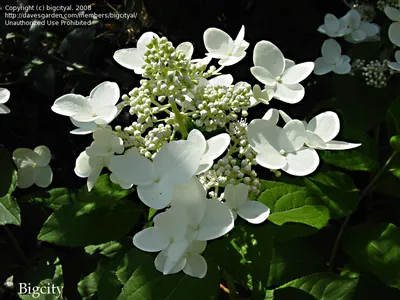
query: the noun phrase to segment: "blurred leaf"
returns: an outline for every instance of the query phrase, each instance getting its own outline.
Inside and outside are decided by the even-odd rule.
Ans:
[[[329,171],[331,172],[319,172],[316,176],[305,178],[304,181],[307,187],[318,197],[323,201],[330,210],[332,218],[341,218],[354,212],[357,207],[359,200],[358,191],[351,177],[341,172]]]
[[[266,190],[259,196],[258,200],[266,205],[272,210],[268,220],[278,225],[281,225],[290,222],[305,224],[320,229],[325,226],[329,219],[329,212],[328,208],[321,204],[320,200],[311,195],[309,191],[306,188],[281,182],[267,181],[261,181]]]
[[[0,175],[0,198],[7,194],[11,194],[15,190],[16,186],[17,178],[17,171],[15,166],[13,160],[12,156],[6,148],[0,147],[0,166],[1,170]]]
[[[10,195],[4,195],[6,196],[0,198],[0,225],[12,224],[15,225],[20,226],[21,224],[20,208],[15,198]]]
[[[72,63],[76,63],[84,65],[87,65],[87,60],[91,53],[93,46],[92,40],[95,35],[96,31],[96,26],[89,26],[87,27],[82,27],[73,29],[63,40],[61,43],[59,51],[64,54],[68,62]]]
[[[43,64],[39,66],[32,69],[32,71],[28,74],[30,75],[33,82],[34,87],[40,92],[46,95],[48,99],[53,99],[55,94],[55,72],[54,68],[52,64]]]
[[[386,119],[388,134],[389,132],[389,136],[392,136],[400,134],[400,100],[398,99],[397,99],[391,103],[387,111]]]
[[[400,229],[394,225],[389,223],[373,224],[364,223],[347,230],[344,235],[343,240],[343,248],[348,255],[352,257],[355,262],[365,269],[371,271],[385,283],[390,286],[400,288]]]

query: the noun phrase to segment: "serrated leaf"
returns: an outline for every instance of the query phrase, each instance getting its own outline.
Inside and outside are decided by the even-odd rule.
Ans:
[[[390,223],[374,224],[364,223],[347,230],[344,235],[343,240],[343,248],[346,253],[353,258],[353,260],[365,269],[370,271],[382,280],[386,284],[393,287],[400,288],[400,229],[396,226]]]
[[[6,194],[10,194],[14,191],[16,187],[17,177],[17,171],[14,164],[12,157],[8,150],[2,147],[0,147],[0,165],[1,169],[0,176],[0,197],[2,197],[6,195]]]
[[[0,198],[0,225],[12,224],[15,225],[20,226],[21,224],[20,208],[17,202],[13,197],[9,195],[5,195],[5,196]]]
[[[122,291],[116,300],[134,300],[141,299],[164,300],[177,300],[188,299],[195,300],[216,299],[218,294],[220,281],[219,272],[215,264],[211,261],[207,260],[208,267],[207,274],[204,278],[200,279],[188,276],[182,272],[171,275],[164,275],[155,269],[154,262],[154,256],[134,248],[128,252],[117,272],[118,279],[124,284]]]
[[[60,245],[72,247],[79,247],[102,243],[118,239],[127,234],[134,225],[140,215],[140,210],[130,201],[125,201],[114,205],[112,209],[106,206],[98,208],[94,206],[88,208],[88,204],[82,203],[76,203],[72,205],[62,207],[58,210],[52,213],[43,226],[38,236],[38,239],[44,241]]]
[[[329,211],[327,207],[323,206],[319,200],[312,196],[306,188],[280,182],[266,181],[262,181],[262,185],[265,187],[265,191],[261,193],[258,200],[266,205],[272,210],[268,220],[278,225],[281,225],[290,222],[305,224],[320,229],[326,225],[329,219]]]
[[[305,178],[304,181],[305,185],[328,207],[331,213],[331,217],[334,219],[349,215],[354,212],[357,207],[359,200],[358,190],[355,185],[351,177],[343,173],[334,171],[330,171],[328,172],[319,172],[316,176]]]

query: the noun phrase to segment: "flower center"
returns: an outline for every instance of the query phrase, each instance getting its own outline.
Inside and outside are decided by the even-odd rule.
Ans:
[[[287,154],[285,150],[281,149],[279,152],[282,156],[286,156]]]

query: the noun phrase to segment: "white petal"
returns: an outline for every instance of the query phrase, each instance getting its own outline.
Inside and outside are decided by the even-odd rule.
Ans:
[[[228,34],[221,30],[216,28],[208,28],[204,33],[203,38],[205,46],[211,57],[220,59],[228,56],[228,52],[233,48],[233,42],[232,38]]]
[[[177,242],[185,237],[186,229],[188,222],[188,218],[185,212],[185,209],[181,207],[173,207],[164,212],[159,214],[154,217],[154,226],[159,230],[161,234],[170,238],[172,237],[175,240],[171,242]]]
[[[271,152],[264,151],[266,152],[259,153],[256,157],[256,162],[260,165],[266,168],[273,170],[277,170],[283,168],[286,164],[286,159],[277,151],[269,151]]]
[[[32,167],[35,165],[36,161],[40,159],[38,154],[33,151],[33,150],[26,148],[19,148],[13,151],[13,158],[15,165],[16,163],[17,168]]]
[[[315,133],[325,142],[329,142],[336,137],[340,130],[340,121],[338,116],[335,112],[327,111],[316,116],[310,120],[307,126],[307,130],[311,131]]]
[[[285,57],[285,71],[290,68],[296,65],[294,61],[289,59],[286,59]]]
[[[306,140],[306,133],[304,125],[301,121],[297,120],[291,120],[284,126],[279,137],[279,144],[281,149],[287,152],[293,152],[299,150],[304,144]]]
[[[247,46],[246,49],[248,46],[248,42],[247,45],[243,44],[244,38],[245,33],[245,29],[244,25],[242,25],[240,30],[235,40],[234,41],[234,47],[232,51],[234,53],[243,45],[243,47]],[[245,50],[244,48],[243,51]]]
[[[6,114],[10,113],[10,109],[6,106],[5,105],[0,103],[0,114]]]
[[[183,272],[188,275],[194,277],[198,278],[202,278],[206,275],[207,271],[207,263],[205,259],[200,255],[196,254],[194,255],[190,255],[187,259],[185,267],[183,268]]]
[[[353,29],[357,29],[360,25],[361,21],[361,17],[360,13],[356,10],[354,9],[352,9],[347,13],[348,17],[348,22],[349,26]]]
[[[117,83],[113,82],[106,81],[96,86],[91,92],[89,98],[90,103],[92,106],[95,112],[101,111],[104,107],[109,106],[114,106],[118,101],[120,97],[120,91]]]
[[[150,227],[143,230],[137,233],[133,238],[133,244],[141,250],[149,252],[157,252],[162,250],[168,246],[169,242],[169,237],[163,235],[158,229],[154,227]]]
[[[317,153],[314,149],[305,148],[293,153],[288,153],[286,157],[287,161],[287,165],[281,169],[291,175],[298,176],[305,176],[310,174],[316,170],[319,164],[319,157]]]
[[[262,83],[267,85],[272,86],[276,84],[276,80],[274,76],[266,69],[264,67],[256,66],[255,66],[250,69],[250,70],[252,74],[256,79]]]
[[[333,140],[329,142],[327,142],[325,148],[323,149],[332,150],[346,150],[355,148],[361,146],[361,144],[359,143],[350,143],[339,141]]]
[[[218,64],[222,66],[231,66],[237,63],[243,59],[245,57],[246,53],[244,52],[236,52],[235,54],[231,55],[228,56],[223,58],[218,61]]]
[[[384,9],[384,11],[387,17],[391,20],[395,22],[400,22],[400,12],[399,10],[395,8],[390,6],[386,6]]]
[[[323,57],[318,57],[314,63],[315,65],[314,70],[314,74],[319,75],[323,75],[328,73],[332,71],[333,67],[333,64],[329,62]]]
[[[87,182],[87,187],[89,192],[91,191],[98,179],[100,175],[103,168],[103,166],[99,166],[101,167],[93,168],[88,177]]]
[[[184,255],[189,244],[190,243],[186,240],[180,240],[182,241],[173,242],[169,247],[165,249],[166,257],[167,258],[164,265],[163,273],[164,275],[168,274],[172,274],[170,273],[177,268],[177,265],[181,265],[181,262],[183,258],[184,260]]]
[[[39,167],[43,167],[48,165],[51,159],[51,153],[48,147],[47,147],[43,145],[35,148],[33,151],[38,154],[38,157],[35,162],[36,162]]]
[[[377,25],[369,22],[363,21],[362,21],[360,25],[359,29],[365,32],[368,37],[370,37],[378,34],[380,29],[381,28]]]
[[[70,133],[73,134],[79,135],[83,135],[91,133],[97,128],[97,124],[94,121],[90,122],[78,122],[76,121],[72,118],[70,118],[71,122],[76,126],[79,127],[76,129],[71,131]]]
[[[279,113],[277,109],[274,109],[272,108],[268,110],[262,118],[264,120],[269,121],[276,125],[278,123],[279,119]]]
[[[43,167],[39,167],[38,169],[37,176],[35,182],[36,185],[40,187],[44,188],[48,187],[51,183],[53,178],[53,174],[52,170],[50,166],[47,166]]]
[[[400,50],[398,50],[395,52],[395,56],[396,62],[400,63]]]
[[[117,107],[113,105],[108,105],[95,112],[101,118],[94,121],[97,124],[101,125],[105,125],[110,123],[115,119],[119,112]]]
[[[119,64],[124,67],[128,69],[135,70],[133,71],[137,74],[142,74],[144,70],[142,68],[145,63],[144,61],[143,54],[142,52],[135,48],[130,48],[126,49],[121,49],[116,51],[113,56],[114,60]]]
[[[156,156],[153,161],[154,167],[154,172],[157,177],[161,179],[164,178],[168,178],[169,182],[177,184],[182,184],[186,182],[194,175],[198,168],[200,163],[200,158],[204,150],[196,142],[189,140],[180,140],[171,142],[163,146]]]
[[[215,86],[221,85],[224,86],[229,86],[233,83],[234,79],[232,75],[228,74],[223,74],[225,75],[220,75],[213,78],[208,81],[210,85]]]
[[[365,40],[367,36],[365,32],[363,30],[359,29],[357,30],[356,30],[351,33],[351,37],[357,42]]]
[[[112,157],[110,163],[109,167],[112,172],[116,174],[117,177],[122,178],[127,182],[136,185],[142,185],[149,184],[154,181],[153,170],[153,163],[146,158],[139,154],[138,150],[132,151],[126,154]]]
[[[259,153],[267,152],[280,151],[279,139],[282,129],[278,127],[273,122],[261,119],[255,119],[250,122],[247,128],[247,132],[249,144],[255,151]]]
[[[201,241],[195,240],[193,241],[192,241],[187,250],[187,253],[191,255],[196,254],[200,254],[204,252],[206,248],[207,244],[207,242],[205,241]]]
[[[294,104],[300,102],[303,98],[305,94],[305,92],[304,88],[301,84],[297,83],[292,85],[277,84],[277,88],[274,95],[274,98],[287,103]]]
[[[229,184],[225,187],[224,192],[225,203],[230,207],[228,208],[235,210],[242,205],[248,200],[248,197],[249,187],[242,183],[240,183],[236,185]]]
[[[157,270],[163,273],[165,268],[166,263],[168,258],[166,253],[167,253],[166,249],[164,249],[158,254],[154,262]],[[182,271],[186,264],[186,259],[184,256],[180,261],[176,263],[176,265],[172,268],[168,274],[174,274],[179,272]]]
[[[62,115],[66,116],[71,117],[75,115],[86,114],[90,114],[91,116],[93,110],[91,105],[88,100],[84,97],[80,95],[72,94],[67,94],[62,96],[56,100],[51,108],[53,112]]]
[[[8,89],[4,88],[0,88],[0,104],[4,104],[5,103],[9,100],[10,96],[10,91]]]
[[[306,62],[294,66],[286,70],[282,76],[282,82],[287,85],[295,84],[300,82],[302,81],[310,75],[314,68],[314,63],[312,62]]]
[[[231,212],[227,206],[223,203],[216,199],[211,199],[206,201],[206,211],[204,216],[200,224],[198,232],[197,240],[201,240],[205,241],[217,238],[227,233],[232,229],[234,225],[234,221],[233,216]]]
[[[390,25],[388,33],[390,41],[394,44],[400,47],[400,22],[395,22]]]
[[[118,177],[113,173],[110,174],[110,179],[113,183],[118,184],[124,189],[129,189],[134,185],[132,184],[131,184]]]
[[[262,203],[258,201],[254,201],[248,200],[248,201],[239,207],[238,207],[237,211],[238,215],[250,223],[255,224],[259,224],[265,221],[268,217],[270,213],[270,209],[265,205]]]
[[[86,151],[84,151],[80,153],[76,160],[74,171],[78,177],[87,178],[92,170],[91,164],[90,166],[89,161],[90,157],[88,156]]]
[[[334,62],[340,57],[341,53],[341,48],[339,43],[334,39],[328,39],[324,41],[324,42],[321,49],[322,56],[324,57],[327,62]]]
[[[146,205],[152,208],[157,209],[162,209],[169,205],[172,199],[173,194],[174,184],[170,182],[171,180],[167,177],[166,177],[157,182],[154,182],[150,184],[137,186],[138,195],[142,202]],[[137,173],[140,173],[142,171],[136,170]]]
[[[188,42],[183,42],[176,47],[176,51],[180,51],[181,52],[185,55],[185,59],[190,60],[192,56],[194,51],[194,47],[193,47],[192,43]]]
[[[266,105],[268,105],[270,100],[272,99],[274,94],[274,90],[269,88],[267,89],[261,90],[260,86],[257,83],[253,88],[253,96],[250,101],[252,101],[256,103],[251,103],[250,107],[251,107],[259,103],[260,102]]]
[[[269,72],[275,77],[280,76],[283,72],[285,68],[285,62],[284,57],[281,51],[273,43],[266,41],[261,41],[256,44],[254,49],[253,56],[253,61],[255,66],[259,66],[265,68]]]
[[[340,23],[336,16],[335,16],[332,14],[329,13],[325,15],[324,22],[325,25],[329,31],[336,32],[338,31],[340,27]]]
[[[20,169],[19,169],[17,173],[17,186],[22,189],[27,188],[31,186],[35,183],[38,171],[38,168],[29,167],[25,167]]]
[[[307,130],[306,132],[307,140],[306,142],[308,146],[314,148],[323,149],[326,147],[326,143],[323,141],[321,137],[320,137],[315,133],[311,131]]]
[[[280,116],[281,116],[285,123],[287,123],[291,121],[292,119],[291,117],[287,115],[284,111],[280,110],[278,111]]]
[[[226,150],[230,143],[230,136],[226,133],[222,133],[207,140],[206,147],[206,149],[202,156],[201,155],[200,165],[197,171],[196,170],[196,174],[199,174],[208,170],[212,165],[214,160],[220,156],[221,156],[224,151]]]
[[[143,55],[146,50],[147,50],[147,46],[154,38],[158,39],[159,37],[156,33],[152,32],[146,32],[138,39],[137,46],[138,49]]]
[[[400,71],[400,63],[396,62],[388,62],[388,66],[392,69],[398,71]]]
[[[333,67],[333,72],[337,74],[346,74],[350,72],[351,70],[351,65],[348,63],[341,63],[343,64],[339,64]]]

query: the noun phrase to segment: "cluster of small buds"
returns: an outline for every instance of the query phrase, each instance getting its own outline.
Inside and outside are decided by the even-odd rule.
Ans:
[[[132,115],[137,115],[137,123],[146,123],[151,127],[153,122],[157,121],[155,114],[159,112],[159,107],[152,107],[152,96],[149,89],[147,87],[147,81],[142,79],[141,83],[142,85],[138,88],[134,88],[129,94],[129,98],[130,102],[129,103],[130,107],[129,112]]]
[[[247,110],[250,104],[251,90],[250,86],[244,87],[238,87],[232,85],[228,87],[224,86],[218,86],[208,85],[197,90],[191,105],[189,103],[186,107],[190,110],[195,111],[191,118],[195,120],[195,123],[199,128],[204,126],[207,131],[213,131],[222,127],[238,118],[240,113],[243,116],[247,116]]]
[[[140,153],[147,158],[153,160],[157,152],[161,149],[162,146],[169,142],[172,135],[172,127],[169,125],[160,124],[155,129],[150,130],[143,140],[143,146],[138,147]]]
[[[382,88],[386,86],[391,74],[395,73],[390,69],[387,67],[388,60],[378,61],[380,60],[376,60],[374,61],[370,61],[368,64],[367,62],[363,68],[362,66],[362,71],[361,75],[365,77],[366,83],[367,85],[372,86],[376,88]]]
[[[193,89],[198,82],[199,75],[204,71],[204,65],[197,64],[193,64],[190,60],[186,58],[184,53],[177,51],[169,41],[164,37],[157,39],[153,39],[147,46],[147,50],[144,55],[144,59],[145,63],[143,77],[150,79],[148,87],[150,90],[152,95],[162,102],[167,97],[180,98],[189,91]]]
[[[395,8],[399,9],[400,7],[400,2],[399,4],[398,0],[379,0],[376,5],[378,9],[379,9],[383,11],[387,5],[388,5]]]
[[[129,126],[125,126],[127,127],[123,128],[123,132],[119,132],[117,128],[116,129],[118,133],[118,134],[123,140],[125,149],[132,147],[139,147],[144,145],[144,139],[142,135],[149,127],[149,125],[136,122],[134,122]]]
[[[375,7],[372,5],[367,3],[363,3],[361,4],[354,4],[354,8],[360,13],[361,17],[361,19],[368,22],[372,22],[375,17],[376,13]]]
[[[247,124],[246,119],[241,119],[241,120],[230,123],[228,128],[227,131],[230,136],[232,141],[237,149],[238,147],[239,157],[245,157],[251,159],[255,158],[255,152],[249,147],[247,137]]]

